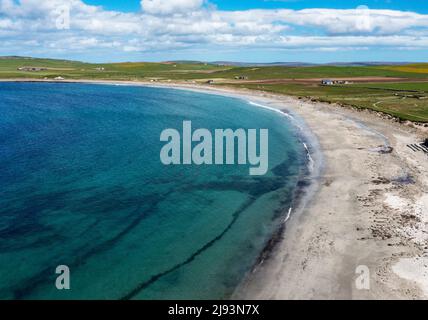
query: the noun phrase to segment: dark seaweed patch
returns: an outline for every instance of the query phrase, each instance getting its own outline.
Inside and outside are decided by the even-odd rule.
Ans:
[[[267,193],[272,192],[285,187],[285,180],[278,178],[256,178],[254,179],[236,179],[228,181],[213,181],[206,183],[189,186],[184,189],[187,191],[204,190],[225,191],[236,191],[248,194],[255,197],[259,197]]]
[[[252,198],[242,205],[241,208],[234,212],[232,220],[229,224],[221,233],[192,254],[185,260],[181,263],[177,264],[169,269],[165,271],[152,276],[150,279],[142,283],[137,286],[127,294],[122,297],[121,296],[121,300],[129,300],[133,298],[137,295],[143,290],[151,285],[161,278],[172,273],[173,272],[190,263],[194,260],[200,255],[214,245],[217,241],[221,240],[224,236],[232,227],[238,219],[242,212],[249,208],[256,199]]]
[[[140,206],[129,215],[134,217],[129,224],[113,237],[91,248],[87,249],[86,246],[77,249],[72,254],[66,255],[75,257],[73,262],[72,262],[67,265],[71,268],[75,268],[82,265],[92,256],[110,249],[119,241],[139,225],[142,220],[152,213],[156,212],[158,203],[164,200],[170,192],[167,192],[161,196],[153,197],[157,200],[151,203],[149,208],[143,211],[142,206]],[[31,294],[37,287],[53,280],[52,271],[52,267],[48,267],[42,270],[41,270],[35,275],[29,279],[27,279],[23,285],[12,288],[13,295],[14,299],[23,299]]]

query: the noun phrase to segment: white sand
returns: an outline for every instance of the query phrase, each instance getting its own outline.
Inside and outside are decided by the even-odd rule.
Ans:
[[[414,282],[415,285],[421,289],[421,294],[424,298],[428,299],[428,257],[424,257],[422,258],[404,258],[399,260],[396,264],[392,266],[392,270],[400,277],[409,281]]]
[[[386,196],[385,204],[392,208],[393,209],[399,210],[403,210],[410,205],[408,203],[405,199],[401,198],[398,196],[391,194],[387,193]]]

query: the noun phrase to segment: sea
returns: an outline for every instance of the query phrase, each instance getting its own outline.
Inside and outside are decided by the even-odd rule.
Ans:
[[[101,299],[115,300],[228,299],[256,263],[272,237],[284,222],[292,206],[307,164],[307,155],[299,132],[289,117],[242,99],[186,90],[106,84],[60,83],[25,83],[3,82],[0,86],[0,299],[56,299],[60,300]],[[219,129],[269,129],[269,170],[265,176],[249,176],[249,165],[163,165],[160,159],[160,150],[166,144],[160,141],[160,133],[167,128],[182,129],[183,121],[191,121],[194,128]],[[65,274],[58,271],[58,266],[65,266],[70,273]],[[68,276],[68,287],[57,286],[64,283],[64,276]]]

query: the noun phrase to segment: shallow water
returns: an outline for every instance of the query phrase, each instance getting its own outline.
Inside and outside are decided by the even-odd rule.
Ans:
[[[305,164],[304,149],[288,119],[275,112],[258,108],[238,99],[179,90],[142,87],[81,84],[15,83],[0,83],[0,299],[226,299],[254,263],[280,220],[290,207],[299,177]],[[183,120],[191,120],[194,128],[269,129],[269,173],[263,177],[249,176],[247,166],[163,166],[158,157],[163,144],[159,140],[161,131],[167,128],[181,129]],[[57,290],[55,286],[55,267],[66,264],[71,270],[71,290]]]

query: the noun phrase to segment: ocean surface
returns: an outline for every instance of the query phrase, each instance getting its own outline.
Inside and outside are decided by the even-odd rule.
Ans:
[[[250,269],[290,208],[297,185],[306,164],[306,154],[296,131],[287,118],[277,112],[256,107],[245,101],[233,98],[172,89],[113,85],[34,83],[0,83],[0,299],[227,299]],[[231,165],[217,166],[164,166],[160,160],[160,133],[167,128],[182,129],[183,120],[191,120],[193,128],[222,129],[269,129],[269,173],[264,176],[249,176],[248,166]],[[58,290],[55,285],[56,269],[61,264],[70,268],[71,290]]]

